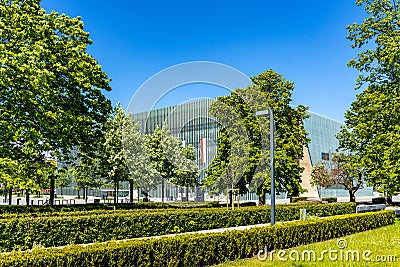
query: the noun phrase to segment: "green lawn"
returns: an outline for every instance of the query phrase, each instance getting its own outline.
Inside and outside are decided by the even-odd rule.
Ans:
[[[396,221],[394,225],[352,235],[347,236],[344,238],[306,245],[279,252],[280,258],[278,256],[278,251],[274,252],[271,260],[271,254],[267,254],[267,259],[262,261],[255,257],[253,259],[239,260],[218,265],[219,267],[226,266],[244,266],[248,267],[269,266],[400,266],[400,221]],[[260,254],[261,257],[266,254]]]

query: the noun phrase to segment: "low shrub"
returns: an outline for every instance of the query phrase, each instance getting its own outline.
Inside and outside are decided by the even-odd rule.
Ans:
[[[46,247],[59,246],[70,244],[77,244],[134,238],[139,237],[185,232],[228,227],[266,223],[270,223],[270,207],[265,205],[260,207],[248,207],[234,210],[218,209],[165,210],[154,212],[143,211],[107,213],[101,215],[75,216],[67,216],[0,219],[0,248],[7,251],[15,249],[29,249],[35,244],[40,244]],[[323,205],[313,204],[299,205],[301,204],[277,205],[276,210],[276,221],[282,221],[299,220],[300,209],[306,209],[308,215],[323,217],[341,214],[355,213],[355,203],[343,203],[341,204],[327,204]]]
[[[80,245],[73,245],[58,249],[36,249],[32,251],[0,254],[0,266],[14,267],[65,266],[207,266],[217,264],[229,260],[251,257],[267,246],[271,249],[283,249],[310,243],[323,241],[385,226],[393,223],[395,219],[394,211],[382,211],[380,212],[337,216],[311,221],[301,221],[278,224],[272,227],[263,227],[246,230],[217,233],[184,235],[172,237],[157,238],[117,242],[113,241],[84,246]]]
[[[291,199],[291,203],[296,203],[302,201],[306,201],[307,199],[307,197],[292,197]]]
[[[376,198],[372,198],[372,203],[375,204],[386,204],[386,199],[383,197],[378,197]]]
[[[14,214],[19,213],[40,213],[63,212],[83,211],[106,210],[122,210],[145,209],[185,209],[208,208],[212,208],[223,207],[227,204],[221,204],[218,202],[192,203],[181,203],[177,202],[171,203],[149,202],[136,202],[134,203],[118,203],[115,205],[112,203],[106,203],[96,204],[90,203],[86,204],[82,204],[52,205],[54,206],[46,205],[0,205],[0,214],[10,213]],[[254,202],[250,202],[246,203],[241,203],[240,206],[255,206],[258,204]]]
[[[114,204],[97,204],[90,203],[86,204],[78,204],[56,205],[52,206],[48,205],[0,205],[0,214],[5,213],[30,213],[53,212],[83,211],[100,210],[114,210]],[[141,202],[137,203],[118,203],[115,205],[115,209],[124,209],[122,210],[131,209],[157,209],[178,208],[178,205],[170,205],[166,203],[163,204],[158,202],[150,202],[144,203]]]
[[[327,198],[322,198],[322,201],[325,201],[329,203],[336,203],[337,202],[337,198],[335,197],[329,197]]]

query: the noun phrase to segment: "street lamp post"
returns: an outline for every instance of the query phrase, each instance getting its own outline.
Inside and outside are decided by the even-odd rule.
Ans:
[[[258,111],[256,112],[256,116],[260,117],[264,116],[269,115],[270,119],[270,169],[271,189],[271,226],[275,226],[275,189],[274,168],[274,144],[275,140],[274,133],[274,118],[273,111],[272,109],[270,110],[264,110]]]

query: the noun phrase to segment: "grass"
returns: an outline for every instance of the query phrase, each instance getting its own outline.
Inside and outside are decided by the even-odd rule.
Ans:
[[[342,266],[400,266],[400,221],[396,221],[395,224],[377,229],[323,242],[311,244],[289,249],[279,252],[282,257],[278,258],[278,251],[274,252],[271,260],[271,253],[267,254],[266,260],[260,261],[257,256],[251,259],[239,260],[218,265],[218,267],[239,266],[247,267],[270,266]],[[312,253],[315,252],[315,260]],[[359,259],[357,261],[357,255],[359,255]],[[261,257],[266,254],[260,254]],[[286,261],[281,260],[286,258]],[[370,258],[370,261],[365,260]]]

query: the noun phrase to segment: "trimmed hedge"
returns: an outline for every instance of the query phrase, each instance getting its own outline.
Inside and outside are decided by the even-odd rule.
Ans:
[[[48,205],[0,205],[0,214],[5,213],[31,213],[54,212],[84,211],[101,210],[114,210],[114,204],[97,204],[89,203],[87,204],[78,204],[56,205],[52,206]],[[116,203],[115,208],[119,210],[142,209],[165,209],[172,208],[176,209],[181,208],[210,208],[215,207],[215,203],[212,202],[201,205],[187,205],[171,204],[155,202],[149,202],[145,203],[142,202],[138,203]]]
[[[337,197],[330,197],[326,198],[322,198],[322,201],[325,201],[329,203],[336,203],[337,201]]]
[[[114,203],[107,203],[97,204],[89,203],[87,204],[81,204],[53,205],[55,206],[45,205],[0,205],[0,215],[9,213],[16,214],[39,213],[48,213],[81,211],[110,210],[114,210]],[[173,203],[147,202],[131,203],[117,203],[115,206],[116,211],[117,210],[156,209],[187,209],[210,208],[217,208],[226,207],[226,204],[221,204],[215,201],[216,202],[209,202],[200,204],[196,203],[181,203],[177,202]],[[242,207],[257,206],[257,202],[247,202],[239,204]],[[235,208],[237,205],[235,202]]]
[[[6,213],[0,214],[0,219],[24,218],[29,217],[27,218],[46,217],[62,217],[85,216],[90,216],[110,214],[131,214],[143,212],[164,212],[166,209],[123,209],[111,210],[95,209],[97,210],[79,211],[54,211],[50,212],[20,213]],[[179,209],[167,209],[170,210],[181,210]]]
[[[378,212],[337,216],[311,221],[301,221],[278,224],[273,227],[254,228],[247,230],[218,233],[184,235],[157,239],[133,240],[129,241],[100,243],[86,246],[78,245],[73,245],[62,248],[40,249],[28,252],[16,252],[4,254],[0,254],[0,266],[11,267],[62,266],[206,266],[220,263],[229,260],[251,257],[266,246],[272,249],[282,249],[326,240],[377,228],[394,223],[395,215],[394,211],[382,211]]]
[[[7,251],[15,249],[29,249],[35,244],[40,244],[47,247],[97,242],[167,234],[246,225],[250,225],[270,222],[270,206],[250,207],[233,210],[219,209],[209,209],[175,210],[152,212],[125,212],[108,213],[101,215],[22,218],[0,219],[0,248]],[[276,221],[287,221],[299,219],[300,209],[307,209],[307,213],[314,216],[323,217],[341,214],[355,213],[355,203],[343,203],[319,205],[315,204],[295,205],[277,205],[276,210]]]
[[[386,204],[386,199],[383,197],[379,197],[375,198],[372,198],[372,204]]]
[[[307,199],[307,197],[292,197],[291,199],[291,203],[296,203],[302,201],[306,201]]]

